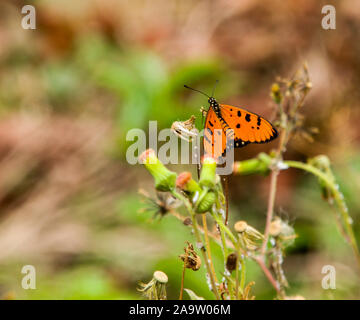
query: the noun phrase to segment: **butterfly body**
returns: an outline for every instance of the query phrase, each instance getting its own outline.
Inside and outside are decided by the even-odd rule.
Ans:
[[[274,126],[268,121],[262,117],[245,109],[229,105],[219,104],[214,97],[209,97],[208,102],[210,106],[206,116],[204,135],[204,149],[205,155],[210,155],[215,158],[219,158],[225,155],[227,150],[234,148],[239,148],[251,143],[265,143],[275,139],[278,135],[278,133]]]

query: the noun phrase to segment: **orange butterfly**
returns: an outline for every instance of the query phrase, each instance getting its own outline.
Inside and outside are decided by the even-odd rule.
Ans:
[[[198,90],[189,87],[185,85],[186,88],[199,92],[207,96],[210,106],[206,116],[204,134],[204,151],[205,155],[212,156],[217,159],[225,155],[226,151],[232,148],[239,148],[245,146],[250,143],[266,143],[273,140],[278,136],[278,132],[270,122],[258,115],[241,108],[229,105],[219,104],[216,99]]]

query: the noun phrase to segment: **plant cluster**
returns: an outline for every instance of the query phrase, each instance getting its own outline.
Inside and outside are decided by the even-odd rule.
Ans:
[[[255,174],[270,175],[270,188],[264,232],[260,232],[245,221],[238,221],[232,226],[227,224],[226,213],[226,193],[223,189],[221,179],[216,173],[217,162],[209,156],[203,160],[198,180],[194,179],[190,172],[175,173],[166,168],[151,149],[145,151],[139,158],[154,178],[156,191],[166,194],[169,200],[151,200],[159,206],[158,211],[164,215],[169,212],[193,230],[195,246],[189,242],[180,256],[183,266],[180,294],[179,298],[183,299],[183,289],[187,292],[191,299],[203,299],[190,289],[184,289],[185,270],[189,269],[195,272],[202,267],[206,268],[207,282],[216,299],[232,300],[243,299],[254,299],[250,288],[256,283],[246,278],[246,260],[251,259],[258,264],[275,290],[277,299],[302,299],[302,296],[288,297],[286,293],[288,282],[282,267],[286,249],[295,242],[296,234],[294,228],[274,213],[278,177],[281,171],[293,168],[304,170],[317,178],[324,199],[336,209],[337,221],[341,232],[350,245],[360,266],[360,255],[352,227],[352,221],[343,197],[332,171],[329,158],[323,154],[310,159],[306,163],[290,160],[283,160],[287,145],[293,136],[297,134],[311,138],[311,132],[303,128],[303,117],[301,113],[305,98],[312,87],[306,65],[290,79],[278,78],[271,88],[271,96],[277,108],[277,126],[280,132],[278,148],[268,154],[261,153],[255,158],[234,163],[233,175],[246,175]],[[211,254],[210,238],[221,246],[223,259],[222,279],[217,278]],[[180,121],[176,123],[177,135],[189,131],[189,120],[183,123],[183,129]],[[180,203],[187,210],[187,217],[176,211]],[[209,222],[216,226],[216,232],[210,232],[208,226]]]

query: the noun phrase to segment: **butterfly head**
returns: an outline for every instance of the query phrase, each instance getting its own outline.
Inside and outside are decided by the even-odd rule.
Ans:
[[[220,114],[220,108],[218,103],[215,98],[211,97],[209,97],[208,102],[210,105],[210,106],[215,112],[219,117]]]
[[[217,102],[215,98],[211,97],[209,97],[208,102],[210,105],[210,106],[215,107],[213,106],[217,105]]]

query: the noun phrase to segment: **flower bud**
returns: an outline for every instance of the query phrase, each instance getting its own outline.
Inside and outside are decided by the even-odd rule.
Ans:
[[[330,159],[325,155],[319,155],[315,157],[308,160],[308,163],[313,166],[320,170],[328,176],[329,180],[335,181],[335,178],[331,170],[331,166]],[[322,195],[325,200],[331,203],[333,200],[334,196],[332,191],[324,180],[319,178],[318,180],[319,186],[320,186]]]
[[[270,94],[272,98],[275,103],[280,104],[283,98],[280,88],[279,84],[278,83],[274,83],[272,86],[271,90],[271,94]]]
[[[317,156],[312,158],[308,160],[309,164],[311,164],[321,170],[328,170],[326,169],[330,168],[330,159],[325,155],[319,155]]]
[[[210,191],[211,192],[207,192],[203,199],[201,201],[198,205],[196,209],[196,212],[199,213],[204,213],[211,210],[212,207],[215,202],[216,198],[216,196],[214,192]]]
[[[201,188],[200,187],[196,181],[192,179],[192,176],[190,172],[183,172],[179,174],[176,180],[176,185],[178,188],[187,192],[191,195],[193,196],[196,192],[201,192]]]
[[[146,168],[154,178],[155,182],[155,188],[159,191],[172,191],[175,187],[176,173],[169,171],[162,163],[157,157],[153,149],[148,149],[142,153],[139,158],[140,162],[144,164]]]
[[[200,186],[205,187],[212,188],[215,186],[216,180],[216,169],[217,165],[215,159],[211,157],[205,157],[203,161],[203,164],[200,176],[200,181],[199,179]]]
[[[238,161],[234,163],[233,173],[238,174],[245,175],[252,174],[261,174],[265,175],[266,174],[270,171],[269,169],[272,159],[270,156],[265,153],[260,153],[257,158],[242,161]]]

